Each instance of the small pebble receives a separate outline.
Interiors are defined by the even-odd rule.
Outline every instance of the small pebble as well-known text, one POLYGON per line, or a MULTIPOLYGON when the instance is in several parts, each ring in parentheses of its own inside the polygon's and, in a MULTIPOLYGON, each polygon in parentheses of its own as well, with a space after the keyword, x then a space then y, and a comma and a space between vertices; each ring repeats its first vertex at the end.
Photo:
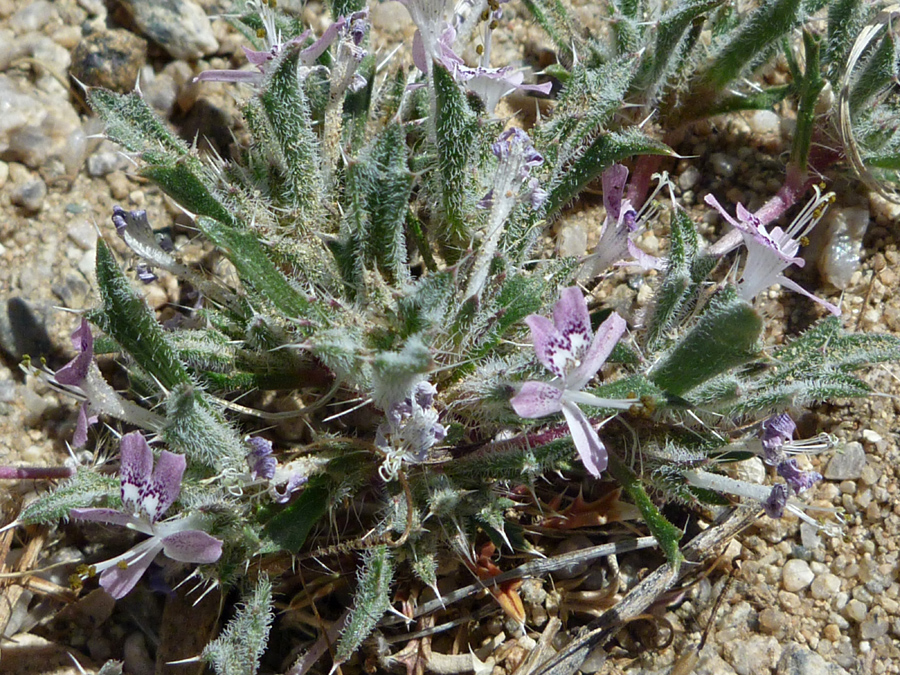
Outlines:
POLYGON ((718 175, 727 178, 735 174, 736 162, 734 158, 718 152, 711 155, 710 159, 714 172, 718 175))
POLYGON ((9 20, 9 27, 13 29, 18 35, 39 30, 55 17, 56 11, 52 3, 47 0, 37 0, 17 11, 9 20))
POLYGON ((851 599, 844 608, 844 616, 853 622, 860 623, 866 619, 867 613, 867 608, 865 604, 859 600, 855 599, 851 599))
POLYGON ((812 597, 821 600, 826 600, 833 597, 840 591, 841 585, 841 579, 832 573, 826 573, 818 576, 812 581, 810 589, 812 597))
POLYGON ((47 187, 45 182, 38 177, 23 184, 16 186, 12 191, 10 197, 12 203, 29 212, 36 212, 40 210, 47 195, 47 187))
POLYGON ((870 213, 868 207, 852 207, 836 208, 832 207, 827 213, 818 227, 825 230, 823 246, 817 261, 819 270, 825 280, 840 289, 846 289, 850 284, 852 275, 858 268, 863 239, 870 220, 870 213))
POLYGON ((701 177, 700 171, 695 166, 690 165, 678 176, 678 186, 684 191, 692 189, 699 181, 701 177))
POLYGON ((792 559, 785 564, 782 571, 782 582, 785 589, 790 592, 796 592, 808 586, 813 580, 815 576, 805 560, 797 559, 792 559))
POLYGON ((829 480, 855 480, 859 478, 866 463, 866 456, 865 451, 861 443, 854 441, 846 444, 843 449, 833 456, 825 470, 824 477, 829 480))
POLYGON ((795 642, 786 644, 777 665, 776 672, 780 675, 847 675, 846 671, 833 663, 829 664, 822 656, 795 642))

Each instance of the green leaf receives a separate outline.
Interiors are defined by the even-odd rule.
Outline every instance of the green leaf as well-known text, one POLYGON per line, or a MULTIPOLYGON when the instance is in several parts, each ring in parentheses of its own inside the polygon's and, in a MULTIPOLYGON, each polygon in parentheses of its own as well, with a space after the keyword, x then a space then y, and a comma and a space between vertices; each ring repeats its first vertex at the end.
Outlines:
POLYGON ((859 73, 855 78, 850 91, 849 102, 851 117, 855 117, 863 107, 870 103, 877 94, 890 86, 896 79, 898 72, 898 55, 893 33, 889 30, 877 46, 859 68, 859 73))
POLYGON ((761 318, 747 302, 738 297, 735 290, 730 286, 717 293, 709 303, 698 321, 676 345, 658 361, 649 374, 650 379, 657 385, 671 394, 680 396, 702 383, 728 370, 751 360, 759 354, 759 338, 763 327, 761 318))
POLYGON ((673 327, 675 321, 680 314, 683 305, 687 299, 686 295, 691 283, 690 271, 697 246, 697 235, 690 217, 681 208, 676 208, 672 215, 670 247, 668 264, 654 298, 654 302, 645 320, 645 348, 649 353, 653 353, 667 334, 673 327))
POLYGON ((654 48, 644 52, 634 80, 631 85, 631 90, 645 93, 650 98, 653 92, 664 83, 667 76, 671 71, 674 63, 682 57, 687 29, 705 14, 722 4, 725 0, 689 0, 674 7, 659 19, 656 29, 656 37, 654 48))
POLYGON ((87 93, 88 102, 92 108, 106 123, 106 134, 110 139, 134 153, 145 153, 150 157, 149 162, 188 156, 190 151, 186 143, 175 135, 137 93, 119 94, 100 88, 90 88, 87 93))
POLYGON ((113 507, 119 503, 120 482, 117 476, 104 475, 89 467, 82 467, 67 481, 50 492, 45 492, 23 509, 18 519, 25 524, 49 523, 68 519, 70 510, 74 508, 82 508, 94 506, 99 500, 108 499, 113 507))
POLYGON ((196 160, 179 162, 172 166, 162 165, 153 165, 142 168, 140 174, 156 183, 171 197, 182 206, 193 213, 215 219, 232 227, 240 226, 232 212, 221 203, 198 176, 200 169, 199 164, 196 160))
POLYGON ((720 92, 740 76, 756 57, 772 45, 776 43, 796 25, 802 0, 764 0, 756 10, 745 20, 741 22, 728 41, 719 51, 701 76, 700 81, 711 86, 716 93, 720 92))
POLYGON ((265 144, 265 158, 274 163, 277 174, 273 177, 277 182, 276 205, 289 209, 294 217, 293 226, 302 232, 317 226, 316 219, 321 212, 323 188, 319 165, 318 140, 313 130, 309 103, 298 74, 298 54, 283 49, 284 56, 272 67, 259 95, 257 127, 264 132, 259 140, 265 144))
POLYGON ((683 533, 663 516, 649 497, 637 476, 620 460, 614 454, 609 455, 609 471, 638 508, 645 522, 664 553, 669 563, 679 565, 683 559, 679 547, 679 543, 683 533))
POLYGON ((244 604, 238 606, 236 613, 219 636, 204 648, 202 658, 213 667, 218 675, 256 675, 259 671, 261 658, 265 650, 271 626, 274 620, 272 593, 272 585, 266 576, 261 576, 250 596, 246 598, 244 604))
POLYGON ((145 302, 135 294, 105 242, 101 237, 97 243, 96 266, 97 279, 103 306, 93 317, 96 323, 128 352, 142 368, 158 380, 168 391, 179 385, 190 383, 190 376, 182 363, 178 360, 163 331, 152 312, 145 302))
POLYGON ((673 151, 667 145, 637 130, 629 130, 622 132, 604 132, 594 140, 584 153, 565 170, 560 181, 552 190, 546 204, 546 215, 550 217, 575 198, 586 186, 614 163, 635 155, 652 155, 673 156, 673 151))
POLYGON ((299 497, 289 506, 269 520, 264 529, 264 535, 270 539, 281 549, 294 553, 298 552, 305 542, 312 529, 325 514, 331 497, 332 481, 327 475, 317 475, 310 478, 299 497))
POLYGON ((307 299, 299 290, 293 287, 285 276, 269 259, 259 237, 251 232, 241 231, 226 227, 217 219, 201 217, 197 219, 198 228, 221 250, 235 267, 242 282, 257 302, 270 303, 288 317, 294 318, 315 316, 319 313, 314 311, 307 299))
POLYGON ((744 94, 735 94, 721 97, 701 113, 704 116, 711 116, 749 110, 770 110, 796 89, 793 84, 772 87, 766 88, 760 91, 754 91, 744 94))
POLYGON ((390 588, 393 578, 393 565, 389 549, 384 544, 368 550, 365 555, 362 568, 359 573, 354 601, 349 620, 342 633, 337 645, 334 658, 336 665, 345 662, 355 653, 362 643, 367 638, 390 605, 390 588))
POLYGON ((435 132, 440 180, 441 209, 447 224, 447 232, 443 235, 445 242, 457 246, 468 246, 470 234, 468 218, 470 213, 471 173, 469 169, 476 136, 476 118, 459 86, 445 67, 435 62, 433 66, 433 77, 436 103, 435 132))

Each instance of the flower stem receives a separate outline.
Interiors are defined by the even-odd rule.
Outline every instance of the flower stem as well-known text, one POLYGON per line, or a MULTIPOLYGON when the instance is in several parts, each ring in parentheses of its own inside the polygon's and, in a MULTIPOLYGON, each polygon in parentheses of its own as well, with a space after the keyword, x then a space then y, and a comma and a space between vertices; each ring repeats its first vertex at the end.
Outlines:
POLYGON ((0 480, 54 480, 68 478, 74 475, 75 470, 68 467, 22 467, 0 466, 0 480))

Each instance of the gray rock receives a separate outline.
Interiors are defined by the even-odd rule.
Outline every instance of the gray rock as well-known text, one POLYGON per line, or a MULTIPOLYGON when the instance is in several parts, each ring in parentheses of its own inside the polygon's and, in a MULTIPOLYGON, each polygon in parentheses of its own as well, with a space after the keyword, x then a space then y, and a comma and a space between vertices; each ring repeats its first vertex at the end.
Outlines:
POLYGON ((122 4, 128 9, 133 16, 135 23, 145 35, 157 43, 175 59, 194 60, 216 52, 219 46, 204 10, 192 0, 122 0, 122 4))
POLYGON ((47 187, 44 181, 40 178, 36 178, 13 188, 10 197, 13 204, 22 208, 26 211, 32 212, 36 212, 40 210, 47 195, 47 187))
POLYGON ((865 451, 861 443, 855 441, 846 444, 841 452, 838 452, 830 461, 824 472, 824 478, 831 480, 854 480, 859 478, 866 463, 866 458, 865 451))
POLYGON ((129 92, 134 88, 139 73, 146 59, 147 42, 128 31, 119 29, 91 33, 76 47, 72 54, 72 65, 70 71, 73 77, 89 86, 101 86, 119 92, 129 92))
POLYGON ((776 675, 849 675, 846 670, 835 664, 828 664, 822 656, 804 647, 797 643, 791 642, 784 647, 776 668, 776 675))
POLYGON ((89 157, 87 161, 87 172, 90 177, 102 177, 119 170, 123 170, 129 166, 127 158, 116 152, 97 152, 89 157))

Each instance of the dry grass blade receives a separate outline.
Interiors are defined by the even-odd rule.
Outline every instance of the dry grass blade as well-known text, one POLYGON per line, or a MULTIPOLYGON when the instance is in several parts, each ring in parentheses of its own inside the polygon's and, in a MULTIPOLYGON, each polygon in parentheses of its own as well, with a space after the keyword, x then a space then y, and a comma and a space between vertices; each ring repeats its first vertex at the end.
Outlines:
MULTIPOLYGON (((619 604, 605 613, 588 627, 588 632, 576 639, 533 673, 533 675, 573 675, 581 666, 591 651, 606 644, 626 622, 643 613, 653 602, 674 585, 681 575, 679 567, 670 563, 666 563, 653 572, 627 594, 619 604)), ((760 511, 757 507, 743 506, 734 508, 716 525, 697 535, 682 550, 687 563, 700 563, 716 556, 720 550, 732 537, 755 521, 760 511)))

